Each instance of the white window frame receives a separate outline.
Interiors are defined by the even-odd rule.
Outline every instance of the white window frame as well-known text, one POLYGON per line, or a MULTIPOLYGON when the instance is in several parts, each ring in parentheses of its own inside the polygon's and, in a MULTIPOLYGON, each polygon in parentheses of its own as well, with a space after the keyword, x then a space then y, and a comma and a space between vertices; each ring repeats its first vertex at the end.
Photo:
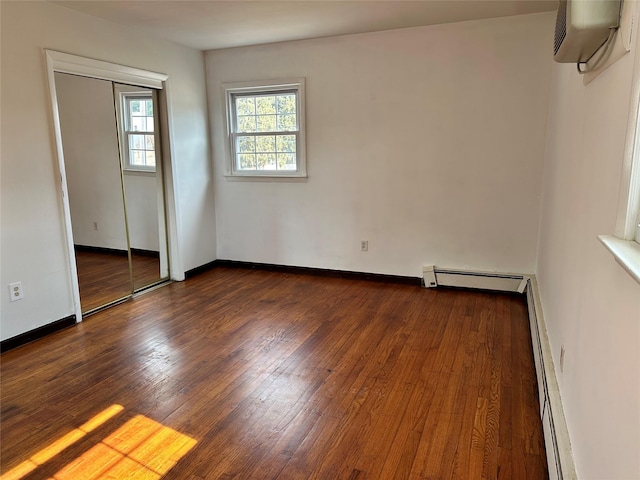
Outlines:
POLYGON ((638 109, 636 124, 635 146, 633 156, 629 182, 629 192, 627 204, 627 210, 626 221, 623 234, 623 238, 634 241, 640 245, 640 97, 637 105, 638 109))
POLYGON ((156 140, 156 145, 154 150, 156 155, 156 165, 159 160, 159 155, 157 142, 158 116, 156 101, 153 101, 153 93, 148 91, 119 90, 118 95, 117 110, 119 114, 120 121, 118 123, 122 140, 123 169, 126 171, 139 172, 147 172, 152 173, 156 172, 156 166, 137 165, 131 163, 129 141, 129 136, 133 134, 136 135, 153 135, 156 140), (130 129, 129 101, 136 99, 151 99, 153 102, 154 110, 153 115, 155 131, 150 132, 146 131, 134 131, 130 129))
POLYGON ((226 83, 222 85, 224 94, 227 139, 226 146, 227 168, 227 177, 258 178, 296 178, 307 177, 306 156, 305 107, 305 78, 290 78, 275 80, 226 83), (260 135, 268 134, 279 135, 286 133, 296 136, 296 170, 242 170, 238 168, 236 161, 236 137, 248 135, 236 132, 236 112, 234 106, 234 97, 241 96, 262 95, 272 93, 276 94, 287 92, 296 94, 296 109, 297 131, 260 132, 260 135))
MULTIPOLYGON (((615 231, 609 235, 599 235, 598 238, 630 276, 640 283, 640 58, 636 57, 632 79, 632 88, 629 114, 628 118, 626 140, 615 231)), ((635 31, 634 47, 637 51, 640 47, 640 35, 635 31)), ((640 11, 640 3, 636 7, 636 17, 640 11)))
MULTIPOLYGON (((632 178, 629 197, 630 203, 630 209, 631 213, 628 228, 635 233, 634 239, 640 246, 640 145, 637 145, 632 172, 631 174, 632 178), (635 215, 632 214, 635 208, 635 215)), ((640 123, 639 121, 637 136, 638 140, 638 144, 640 144, 640 123)))

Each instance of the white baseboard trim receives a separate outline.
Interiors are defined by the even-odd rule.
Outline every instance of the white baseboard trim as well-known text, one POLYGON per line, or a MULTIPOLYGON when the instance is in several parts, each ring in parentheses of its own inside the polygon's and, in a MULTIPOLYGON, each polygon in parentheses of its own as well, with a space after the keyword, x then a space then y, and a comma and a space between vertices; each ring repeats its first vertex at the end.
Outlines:
POLYGON ((550 344, 544 319, 537 283, 535 276, 531 275, 528 280, 526 292, 532 339, 538 384, 541 413, 545 437, 550 480, 578 480, 571 448, 571 444, 565 417, 550 344))
POLYGON ((422 268, 425 288, 435 288, 442 286, 467 288, 526 294, 535 366, 538 384, 540 411, 543 427, 550 480, 578 480, 571 449, 571 445, 565 418, 550 345, 544 320, 536 279, 534 275, 511 274, 444 269, 433 266, 427 266, 422 268))

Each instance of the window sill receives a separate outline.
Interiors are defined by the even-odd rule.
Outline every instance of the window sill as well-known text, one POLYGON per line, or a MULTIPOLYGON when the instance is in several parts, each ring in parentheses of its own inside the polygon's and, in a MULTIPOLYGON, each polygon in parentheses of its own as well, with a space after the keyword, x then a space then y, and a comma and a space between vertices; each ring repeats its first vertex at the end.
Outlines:
POLYGON ((242 174, 240 175, 224 175, 227 181, 235 181, 266 182, 306 182, 308 179, 307 175, 250 175, 242 174))
POLYGON ((125 175, 144 176, 155 176, 157 171, 153 170, 141 170, 125 168, 123 171, 125 175))
POLYGON ((624 240, 611 235, 599 235, 598 238, 605 247, 611 252, 618 263, 640 284, 640 244, 634 241, 624 240))

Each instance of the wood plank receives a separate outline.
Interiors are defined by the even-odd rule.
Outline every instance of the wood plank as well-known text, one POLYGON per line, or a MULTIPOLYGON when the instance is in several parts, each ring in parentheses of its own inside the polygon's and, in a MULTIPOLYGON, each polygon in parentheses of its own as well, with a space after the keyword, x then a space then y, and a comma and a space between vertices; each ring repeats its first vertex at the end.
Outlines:
POLYGON ((33 470, 20 477, 24 480, 82 475, 109 478, 151 478, 158 469, 168 469, 162 479, 299 479, 548 478, 527 315, 522 296, 442 289, 430 290, 412 286, 221 267, 151 292, 88 318, 81 324, 6 353, 0 357, 0 436, 0 471, 4 474, 21 464, 33 470), (44 464, 27 463, 41 451, 58 451, 51 445, 112 405, 121 405, 123 410, 85 435, 79 435, 44 464), (127 426, 143 425, 129 435, 127 426), (157 426, 159 435, 145 431, 157 426))

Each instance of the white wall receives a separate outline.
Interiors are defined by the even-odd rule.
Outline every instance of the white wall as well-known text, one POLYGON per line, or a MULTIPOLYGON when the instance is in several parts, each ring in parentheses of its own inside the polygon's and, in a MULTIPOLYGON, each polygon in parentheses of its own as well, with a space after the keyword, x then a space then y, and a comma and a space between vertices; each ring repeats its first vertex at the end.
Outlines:
POLYGON ((215 259, 215 216, 208 143, 203 53, 149 37, 137 31, 106 22, 47 2, 1 2, 1 117, 2 127, 1 162, 0 303, 0 339, 6 339, 73 314, 69 264, 66 252, 59 181, 42 47, 168 74, 171 91, 171 111, 173 119, 173 144, 179 223, 178 232, 185 270, 215 259), (26 297, 10 304, 7 284, 22 280, 26 297))
POLYGON ((74 244, 123 250, 127 250, 127 242, 116 122, 112 83, 108 81, 56 73, 55 80, 65 161, 65 167, 74 240, 74 244))
POLYGON ((564 372, 556 368, 566 418, 579 478, 587 480, 623 480, 640 478, 640 286, 615 261, 595 237, 599 234, 612 234, 615 227, 627 122, 630 105, 631 80, 634 58, 632 51, 586 87, 573 65, 554 65, 552 77, 552 89, 543 185, 543 202, 537 271, 543 309, 556 366, 559 362, 561 345, 565 346, 564 372))
POLYGON ((494 271, 530 272, 534 271, 550 72, 549 44, 552 33, 551 13, 206 52, 207 75, 213 142, 219 258, 246 261, 419 276, 423 264, 494 271), (308 182, 232 182, 225 178, 223 82, 306 76, 308 182), (369 240, 369 252, 360 252, 360 240, 369 240))

